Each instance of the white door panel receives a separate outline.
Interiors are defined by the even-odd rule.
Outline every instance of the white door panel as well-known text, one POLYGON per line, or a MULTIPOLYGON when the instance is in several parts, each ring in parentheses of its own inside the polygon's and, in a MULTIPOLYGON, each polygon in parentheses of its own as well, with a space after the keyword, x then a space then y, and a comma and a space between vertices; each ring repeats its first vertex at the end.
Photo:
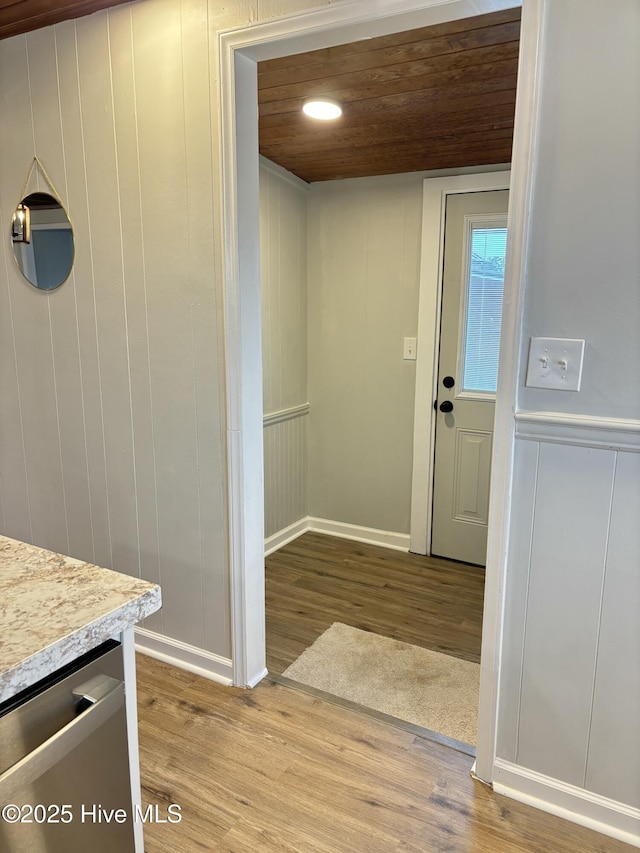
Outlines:
POLYGON ((503 284, 503 270, 508 190, 448 195, 446 213, 440 355, 439 359, 431 553, 436 555, 481 565, 485 564, 496 383, 503 284))
POLYGON ((491 460, 492 433, 461 429, 456 429, 455 469, 453 478, 454 494, 454 519, 476 524, 486 525, 488 521, 489 490, 488 486, 491 460))

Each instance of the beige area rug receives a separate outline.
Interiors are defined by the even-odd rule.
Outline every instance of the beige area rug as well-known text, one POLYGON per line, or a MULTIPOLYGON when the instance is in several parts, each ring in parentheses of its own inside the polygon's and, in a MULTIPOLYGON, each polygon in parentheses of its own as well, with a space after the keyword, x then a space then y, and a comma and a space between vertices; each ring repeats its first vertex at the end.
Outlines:
POLYGON ((476 745, 480 665, 358 629, 336 622, 328 629, 284 671, 285 677, 370 708, 415 724, 471 745, 476 745))

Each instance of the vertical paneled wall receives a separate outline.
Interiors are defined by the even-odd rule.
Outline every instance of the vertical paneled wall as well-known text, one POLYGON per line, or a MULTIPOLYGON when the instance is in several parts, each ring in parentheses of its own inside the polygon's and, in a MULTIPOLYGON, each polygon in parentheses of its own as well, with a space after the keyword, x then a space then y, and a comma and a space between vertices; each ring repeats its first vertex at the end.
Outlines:
MULTIPOLYGON (((498 726, 499 758, 637 809, 640 805, 638 758, 640 754, 640 624, 637 616, 640 597, 640 384, 638 380, 640 297, 639 207, 637 201, 640 141, 639 56, 640 6, 635 0, 619 0, 614 8, 593 0, 546 1, 545 6, 532 206, 529 211, 526 280, 513 499, 506 591, 506 617, 498 726), (586 343, 581 390, 577 393, 524 387, 530 335, 585 338, 586 343), (605 45, 616 45, 609 62, 593 62, 605 45)), ((620 822, 628 811, 612 808, 620 822)))
POLYGON ((410 513, 415 362, 403 360, 403 336, 416 336, 418 299, 423 174, 405 175, 312 184, 309 209, 309 390, 310 405, 309 505, 312 516, 399 533, 409 533, 410 513))
MULTIPOLYGON (((1 408, 0 477, 3 533, 162 584, 164 608, 145 626, 195 646, 229 656, 228 589, 224 501, 223 412, 221 397, 220 318, 215 225, 217 120, 211 111, 211 77, 215 59, 207 30, 217 24, 205 1, 147 0, 3 41, 0 46, 0 217, 5 233, 33 155, 38 154, 68 210, 75 231, 76 253, 72 276, 58 291, 41 293, 22 279, 3 239, 0 284, 0 404, 1 408)), ((238 8, 220 23, 246 23, 238 8)))
POLYGON ((514 575, 507 598, 505 658, 503 671, 499 757, 537 772, 640 809, 640 781, 634 756, 640 755, 640 668, 634 665, 640 645, 640 623, 637 617, 637 604, 640 599, 640 536, 637 522, 640 517, 640 454, 580 443, 561 443, 550 431, 548 440, 518 439, 516 461, 519 488, 515 497, 510 559, 514 575))
POLYGON ((601 597, 601 612, 597 647, 585 785, 588 789, 640 809, 640 777, 636 760, 640 753, 640 664, 640 622, 638 615, 640 592, 640 453, 616 453, 605 568, 601 597))
POLYGON ((265 535, 266 539, 307 517, 308 465, 308 426, 309 416, 305 413, 297 417, 293 417, 271 423, 267 422, 264 427, 264 472, 265 494, 265 535))
POLYGON ((301 414, 298 407, 307 405, 307 215, 308 185, 261 157, 260 179, 261 278, 264 411, 264 466, 265 534, 267 538, 308 515, 307 500, 308 415, 306 410, 301 414))

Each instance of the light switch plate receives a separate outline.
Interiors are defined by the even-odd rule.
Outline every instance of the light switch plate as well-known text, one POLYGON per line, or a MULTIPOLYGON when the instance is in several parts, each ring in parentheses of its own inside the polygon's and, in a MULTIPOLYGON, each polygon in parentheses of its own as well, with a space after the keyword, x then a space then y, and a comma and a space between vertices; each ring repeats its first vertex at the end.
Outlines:
POLYGON ((526 383, 527 387, 572 391, 580 391, 585 341, 581 339, 545 338, 531 337, 530 342, 529 356, 526 383))
POLYGON ((414 337, 405 337, 403 344, 403 360, 417 360, 417 339, 414 337))

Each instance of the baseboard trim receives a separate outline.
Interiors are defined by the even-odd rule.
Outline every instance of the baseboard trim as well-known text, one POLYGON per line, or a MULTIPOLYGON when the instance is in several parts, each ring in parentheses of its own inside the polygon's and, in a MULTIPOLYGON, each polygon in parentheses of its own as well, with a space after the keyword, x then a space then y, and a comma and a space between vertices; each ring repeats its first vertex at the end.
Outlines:
POLYGON ((636 847, 640 847, 640 810, 503 760, 497 758, 494 765, 493 786, 495 792, 545 811, 636 847))
POLYGON ((308 517, 308 529, 315 532, 327 533, 334 536, 370 544, 378 545, 396 550, 409 552, 410 538, 409 534, 403 534, 314 517, 308 517))
POLYGON ((308 521, 308 517, 304 517, 279 531, 265 539, 265 557, 266 557, 293 541, 306 532, 309 528, 308 521))
POLYGON ((268 556, 308 531, 318 532, 367 544, 371 544, 405 552, 409 552, 410 544, 410 534, 403 534, 355 525, 311 516, 307 516, 270 536, 265 541, 265 556, 268 556))
MULTIPOLYGON (((233 674, 232 661, 207 651, 143 628, 135 627, 135 641, 136 651, 226 686, 230 686, 233 682, 233 674)), ((255 683, 265 676, 261 675, 255 683)))
POLYGON ((381 545, 386 548, 392 548, 396 551, 409 551, 409 533, 394 533, 389 530, 379 530, 374 527, 361 527, 357 524, 347 524, 342 521, 332 521, 327 518, 316 518, 310 515, 308 519, 309 525, 308 530, 312 530, 316 533, 328 533, 332 536, 338 536, 344 539, 352 539, 356 542, 364 542, 368 545, 381 545))
POLYGON ((265 667, 262 672, 258 674, 255 678, 250 680, 246 686, 249 688, 253 688, 254 687, 269 675, 267 668, 265 667))

